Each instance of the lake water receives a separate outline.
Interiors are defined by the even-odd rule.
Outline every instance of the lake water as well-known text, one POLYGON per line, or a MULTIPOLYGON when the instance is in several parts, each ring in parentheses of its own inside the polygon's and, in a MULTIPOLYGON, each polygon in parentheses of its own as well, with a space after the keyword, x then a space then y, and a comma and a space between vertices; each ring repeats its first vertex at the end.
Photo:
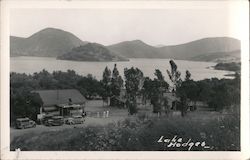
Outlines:
MULTIPOLYGON (((67 71, 68 69, 75 70, 79 74, 85 76, 88 74, 91 74, 99 80, 102 78, 102 73, 107 65, 109 69, 113 70, 114 64, 116 63, 119 71, 122 76, 125 67, 129 68, 133 66, 139 68, 144 74, 144 76, 149 76, 150 78, 154 78, 154 70, 159 68, 168 81, 168 76, 166 70, 170 70, 169 59, 130 59, 130 61, 123 62, 80 62, 76 61, 56 60, 56 58, 44 57, 10 57, 10 71, 13 72, 32 74, 35 72, 39 72, 44 69, 50 72, 62 70, 60 71, 67 71)), ((223 78, 233 78, 224 75, 228 74, 232 74, 234 72, 215 70, 210 67, 216 65, 216 63, 210 62, 185 61, 183 60, 174 60, 178 67, 178 69, 181 73, 183 78, 185 75, 185 71, 189 70, 191 74, 191 78, 195 80, 203 80, 201 79, 216 77, 220 79, 223 78)))

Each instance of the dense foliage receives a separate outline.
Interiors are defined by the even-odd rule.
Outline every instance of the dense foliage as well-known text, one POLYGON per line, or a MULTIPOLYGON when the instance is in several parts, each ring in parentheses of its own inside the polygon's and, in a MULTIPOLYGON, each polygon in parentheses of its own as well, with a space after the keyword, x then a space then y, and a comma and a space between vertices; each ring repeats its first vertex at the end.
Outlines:
POLYGON ((183 82, 181 86, 177 88, 177 92, 178 96, 188 98, 189 100, 196 101, 202 101, 208 103, 210 107, 214 108, 216 110, 228 109, 232 109, 233 108, 228 108, 240 104, 240 75, 236 74, 236 77, 233 79, 216 79, 218 78, 207 79, 199 81, 187 80, 183 82))

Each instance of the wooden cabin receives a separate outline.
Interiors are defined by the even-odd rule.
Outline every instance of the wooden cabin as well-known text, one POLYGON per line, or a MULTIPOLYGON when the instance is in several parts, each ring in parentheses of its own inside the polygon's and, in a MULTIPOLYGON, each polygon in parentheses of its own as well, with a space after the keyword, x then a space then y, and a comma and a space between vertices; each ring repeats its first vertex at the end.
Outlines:
POLYGON ((37 90, 32 92, 38 93, 43 103, 41 107, 40 108, 40 113, 38 117, 42 118, 42 116, 47 115, 55 116, 58 115, 66 117, 69 116, 77 115, 81 115, 84 111, 86 100, 86 99, 78 90, 74 89, 62 89, 58 90, 37 90))

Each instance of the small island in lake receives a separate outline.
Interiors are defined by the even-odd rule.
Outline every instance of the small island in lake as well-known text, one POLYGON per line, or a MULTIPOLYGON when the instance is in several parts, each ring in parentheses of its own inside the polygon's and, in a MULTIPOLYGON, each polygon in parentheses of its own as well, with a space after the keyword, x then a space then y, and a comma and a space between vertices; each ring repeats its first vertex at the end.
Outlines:
POLYGON ((231 71, 240 72, 241 68, 241 63, 240 62, 236 63, 238 62, 231 62, 229 63, 219 63, 214 66, 214 69, 219 70, 224 70, 231 71))
POLYGON ((79 46, 74 48, 69 52, 65 54, 58 56, 57 59, 64 60, 83 61, 122 61, 128 61, 128 59, 120 56, 116 55, 104 46, 100 44, 94 43, 87 43, 87 44, 79 46))

